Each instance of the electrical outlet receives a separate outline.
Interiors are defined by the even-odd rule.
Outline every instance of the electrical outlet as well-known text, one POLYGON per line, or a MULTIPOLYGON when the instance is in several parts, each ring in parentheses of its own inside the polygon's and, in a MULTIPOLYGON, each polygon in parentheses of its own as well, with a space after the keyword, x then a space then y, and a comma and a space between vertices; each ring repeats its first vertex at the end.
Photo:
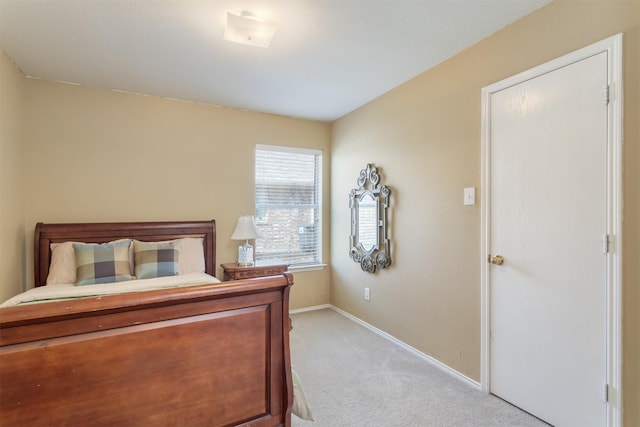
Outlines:
POLYGON ((370 288, 365 288, 364 291, 364 299, 368 301, 370 300, 370 288))

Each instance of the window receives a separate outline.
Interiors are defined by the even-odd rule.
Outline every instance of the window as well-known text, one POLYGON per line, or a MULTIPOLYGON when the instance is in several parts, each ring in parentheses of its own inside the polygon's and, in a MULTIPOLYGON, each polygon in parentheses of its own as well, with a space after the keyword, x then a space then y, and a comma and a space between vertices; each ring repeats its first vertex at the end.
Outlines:
POLYGON ((256 161, 255 165, 256 181, 255 193, 256 197, 256 223, 261 234, 260 238, 256 239, 256 263, 260 265, 279 264, 287 264, 291 266, 300 266, 321 264, 321 209, 322 153, 318 150, 260 145, 256 146, 256 161))

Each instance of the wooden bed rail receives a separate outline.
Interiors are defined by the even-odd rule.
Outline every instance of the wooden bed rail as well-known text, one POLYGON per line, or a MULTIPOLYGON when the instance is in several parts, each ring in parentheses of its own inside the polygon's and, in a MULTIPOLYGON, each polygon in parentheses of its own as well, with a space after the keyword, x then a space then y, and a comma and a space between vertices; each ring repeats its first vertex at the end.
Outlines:
POLYGON ((238 425, 265 426, 290 425, 293 394, 289 348, 289 293, 294 277, 286 272, 284 275, 189 287, 148 291, 11 307, 0 309, 0 425, 70 425, 221 426, 238 425))

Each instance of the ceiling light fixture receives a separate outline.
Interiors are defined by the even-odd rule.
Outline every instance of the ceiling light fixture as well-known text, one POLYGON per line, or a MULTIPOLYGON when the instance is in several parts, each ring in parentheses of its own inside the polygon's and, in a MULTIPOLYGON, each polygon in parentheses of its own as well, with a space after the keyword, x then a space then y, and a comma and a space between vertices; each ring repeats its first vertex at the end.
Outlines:
POLYGON ((267 48, 270 44, 276 30, 276 26, 268 22, 248 11, 242 11, 240 15, 229 12, 227 14, 227 23, 224 35, 224 39, 233 42, 251 46, 267 48))

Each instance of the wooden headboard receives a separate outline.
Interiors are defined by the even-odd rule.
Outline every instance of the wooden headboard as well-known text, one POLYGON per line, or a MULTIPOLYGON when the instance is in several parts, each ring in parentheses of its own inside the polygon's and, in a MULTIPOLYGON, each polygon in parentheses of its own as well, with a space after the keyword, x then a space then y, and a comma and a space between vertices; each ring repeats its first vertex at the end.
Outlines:
POLYGON ((203 239, 205 262, 205 272, 215 277, 216 255, 216 237, 215 221, 156 222, 91 223, 46 224, 38 222, 35 229, 34 266, 34 273, 35 286, 45 286, 49 270, 51 255, 50 244, 70 241, 93 243, 103 243, 123 238, 130 238, 145 241, 160 241, 188 237, 199 238, 203 239))

